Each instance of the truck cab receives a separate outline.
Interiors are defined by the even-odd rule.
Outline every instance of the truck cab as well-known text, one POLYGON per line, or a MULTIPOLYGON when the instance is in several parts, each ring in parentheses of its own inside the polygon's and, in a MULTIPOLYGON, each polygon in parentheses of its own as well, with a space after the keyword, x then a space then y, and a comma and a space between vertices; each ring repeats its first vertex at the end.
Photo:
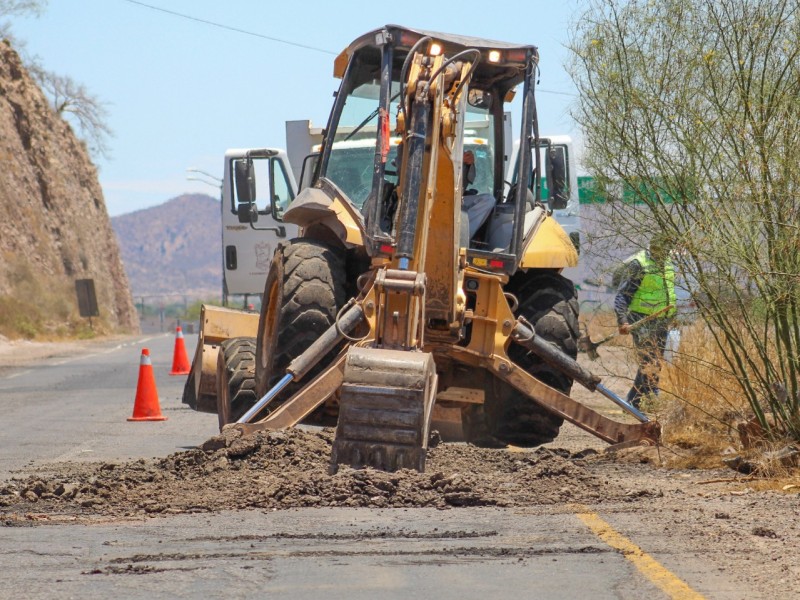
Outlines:
POLYGON ((248 306, 250 296, 258 297, 262 294, 272 255, 278 243, 292 238, 297 234, 298 226, 282 222, 282 214, 296 194, 297 188, 287 154, 284 150, 273 148, 255 149, 228 149, 224 158, 221 211, 223 258, 223 304, 227 305, 231 296, 244 296, 244 308, 248 306), (235 175, 237 166, 249 161, 252 165, 252 179, 249 190, 237 188, 235 175))

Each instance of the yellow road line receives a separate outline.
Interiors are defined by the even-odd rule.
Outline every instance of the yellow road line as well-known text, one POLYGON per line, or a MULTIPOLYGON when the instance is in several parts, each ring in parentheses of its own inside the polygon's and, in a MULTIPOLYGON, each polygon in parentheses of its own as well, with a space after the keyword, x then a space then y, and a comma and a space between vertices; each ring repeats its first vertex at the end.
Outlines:
POLYGON ((622 553, 625 558, 634 564, 640 572, 663 591, 671 598, 677 600, 702 600, 704 597, 666 568, 631 541, 616 531, 600 517, 583 506, 576 506, 576 515, 590 530, 607 544, 622 553))

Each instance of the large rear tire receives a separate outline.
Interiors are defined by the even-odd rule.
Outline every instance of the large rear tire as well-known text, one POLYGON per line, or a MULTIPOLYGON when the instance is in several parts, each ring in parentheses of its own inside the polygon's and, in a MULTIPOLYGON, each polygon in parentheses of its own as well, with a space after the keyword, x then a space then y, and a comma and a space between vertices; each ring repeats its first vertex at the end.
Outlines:
MULTIPOLYGON (((573 359, 577 357, 577 339, 579 334, 577 294, 573 282, 554 271, 542 270, 531 270, 527 272, 519 272, 512 277, 504 290, 516 296, 519 302, 516 314, 522 316, 534 325, 536 335, 548 341, 573 359)), ((531 447, 553 441, 557 436, 563 419, 527 398, 505 381, 492 377, 487 386, 485 410, 489 430, 493 436, 507 443, 525 447, 531 447)), ((565 394, 570 394, 572 379, 543 362, 539 357, 517 344, 511 344, 508 351, 509 358, 516 364, 547 385, 565 394)))
MULTIPOLYGON (((346 267, 344 253, 320 241, 299 237, 275 251, 265 287, 256 345, 256 392, 260 398, 282 378, 289 363, 303 352, 333 324, 337 314, 346 301, 346 267)), ((303 383, 291 382, 270 404, 269 409, 273 410, 294 394, 303 383)), ((334 348, 303 379, 310 380, 331 362, 338 348, 334 348)))
POLYGON ((216 380, 217 384, 217 409, 220 431, 225 424, 236 422, 259 400, 255 390, 255 365, 256 339, 252 337, 230 338, 222 342, 218 355, 216 380))

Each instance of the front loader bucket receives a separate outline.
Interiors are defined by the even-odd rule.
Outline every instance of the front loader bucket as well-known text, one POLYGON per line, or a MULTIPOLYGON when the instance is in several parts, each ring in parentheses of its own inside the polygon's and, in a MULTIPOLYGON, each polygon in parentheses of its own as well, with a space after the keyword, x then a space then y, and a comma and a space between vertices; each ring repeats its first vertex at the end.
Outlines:
POLYGON ((218 353, 221 343, 229 338, 255 336, 258 330, 259 315, 257 313, 203 304, 201 308, 200 330, 196 349, 191 366, 191 371, 184 389, 183 401, 196 411, 217 413, 216 380, 218 353))
POLYGON ((340 394, 339 416, 331 459, 331 472, 335 474, 339 464, 347 464, 356 468, 368 466, 387 471, 406 468, 424 471, 431 414, 436 388, 435 364, 431 354, 421 352, 352 347, 348 350, 340 394))

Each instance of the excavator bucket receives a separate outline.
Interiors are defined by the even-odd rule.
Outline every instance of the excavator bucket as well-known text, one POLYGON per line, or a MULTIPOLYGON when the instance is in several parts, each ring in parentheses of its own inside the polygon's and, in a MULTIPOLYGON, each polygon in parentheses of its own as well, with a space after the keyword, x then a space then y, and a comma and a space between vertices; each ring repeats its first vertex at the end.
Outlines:
POLYGON ((338 421, 331 459, 331 472, 336 473, 339 464, 346 464, 356 468, 368 466, 387 471, 394 471, 405 468, 424 471, 431 415, 437 381, 434 361, 431 354, 422 352, 350 347, 346 358, 343 381, 340 391, 340 405, 338 421))

